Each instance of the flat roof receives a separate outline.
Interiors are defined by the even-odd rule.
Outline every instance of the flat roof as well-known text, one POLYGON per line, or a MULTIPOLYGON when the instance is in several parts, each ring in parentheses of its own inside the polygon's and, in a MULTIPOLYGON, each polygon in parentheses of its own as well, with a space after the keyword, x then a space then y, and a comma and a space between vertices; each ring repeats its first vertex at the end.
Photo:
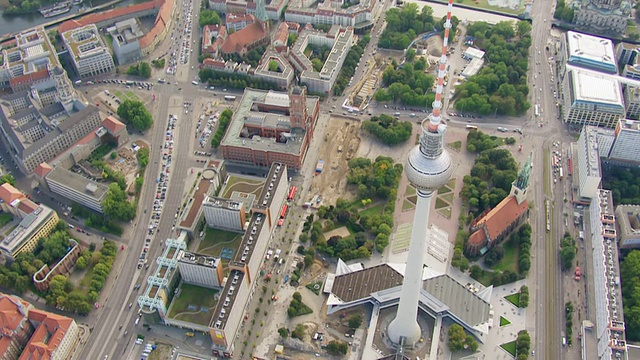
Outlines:
MULTIPOLYGON (((228 129, 221 143, 222 146, 232 146, 250 148, 255 150, 268 151, 300 155, 302 151, 302 147, 306 133, 304 130, 297 128, 290 130, 289 136, 286 142, 277 142, 275 138, 263 138, 259 136, 253 136, 252 138, 240 136, 245 126, 245 122, 250 123, 261 123, 268 122, 272 124, 279 124, 290 127, 290 117, 283 114, 261 112, 253 109, 254 103, 264 103, 274 96, 269 96, 271 93, 282 94, 284 93, 278 92, 245 88, 244 92, 230 122, 228 129)), ((307 96, 307 108, 310 114, 319 101, 319 97, 307 96)))
POLYGON ((93 181, 78 174, 56 165, 46 176, 46 179, 63 185, 85 195, 93 198, 98 201, 102 200, 106 194, 109 186, 93 181))
POLYGON ((573 85, 573 91, 576 101, 580 101, 598 104, 616 105, 624 108, 622 97, 620 82, 616 79, 612 77, 591 72, 587 72, 576 69, 571 69, 570 74, 573 85))
POLYGON ((368 297, 373 293, 401 285, 403 281, 403 276, 394 269, 386 264, 382 264, 377 266, 341 275, 335 277, 332 289, 332 293, 346 303, 368 297))
POLYGON ((67 31, 61 34, 66 47, 73 55, 76 60, 82 58, 103 53, 108 50, 100 37, 98 30, 95 24, 88 24, 81 27, 67 31))
POLYGON ((567 31, 567 49, 570 63, 572 59, 586 62, 594 66, 600 65, 617 70, 617 66, 616 62, 614 49, 612 41, 608 39, 580 33, 572 31, 567 31))
POLYGON ((44 205, 39 205, 39 207, 22 219, 18 226, 9 233, 0 243, 0 247, 7 252, 13 254, 35 230, 39 228, 43 222, 49 219, 55 212, 50 208, 44 205))
POLYGON ((196 253, 190 252, 184 250, 180 250, 178 254, 177 261, 181 263, 206 267, 211 268, 215 268, 218 266, 220 259, 215 257, 196 253))
POLYGON ((487 322, 489 319, 490 304, 457 281, 448 275, 444 274, 439 276, 433 277, 428 279, 423 282, 423 288, 429 293, 449 307, 451 312, 460 318, 466 323, 473 326, 487 322))

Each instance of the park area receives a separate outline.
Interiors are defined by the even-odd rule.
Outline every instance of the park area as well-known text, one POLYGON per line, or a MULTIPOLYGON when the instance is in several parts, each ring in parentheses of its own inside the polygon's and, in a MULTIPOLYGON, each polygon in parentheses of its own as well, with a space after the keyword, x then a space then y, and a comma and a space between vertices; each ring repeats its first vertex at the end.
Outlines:
POLYGON ((209 325, 213 311, 218 301, 217 290, 207 288, 189 284, 183 283, 180 287, 169 308, 168 317, 177 320, 189 322, 205 326, 209 325))

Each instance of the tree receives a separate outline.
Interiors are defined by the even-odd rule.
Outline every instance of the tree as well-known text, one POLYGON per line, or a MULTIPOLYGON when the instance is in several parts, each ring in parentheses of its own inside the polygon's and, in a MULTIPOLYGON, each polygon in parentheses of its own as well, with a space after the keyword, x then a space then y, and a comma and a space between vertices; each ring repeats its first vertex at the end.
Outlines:
POLYGON ((362 315, 360 314, 355 314, 351 316, 348 321, 348 327, 352 329, 356 329, 360 327, 362 323, 362 315))
POLYGON ((523 285, 520 290, 519 305, 520 308, 524 308, 528 307, 529 301, 529 290, 527 286, 523 285))
POLYGON ((412 133, 413 128, 410 122, 406 121, 399 121, 395 118, 384 114, 377 117, 372 117, 370 121, 364 121, 362 127, 362 128, 387 145, 393 145, 405 142, 408 140, 412 133))
POLYGON ((449 336, 448 345, 451 351, 463 350, 465 346, 467 336, 464 330, 460 325, 456 324, 452 324, 449 328, 448 335, 449 336))
POLYGON ((562 263, 562 268, 565 270, 572 268, 572 263, 575 257, 576 253, 575 241, 568 232, 566 233, 561 241, 561 247, 560 252, 562 263))
POLYGON ((133 65, 132 65, 127 69, 126 73, 129 75, 138 76, 144 78, 150 78, 151 76, 151 66, 146 62, 140 62, 140 63, 133 65))
POLYGON ((222 140, 230 122, 232 117, 233 113, 230 109, 226 109, 221 113, 218 124, 218 128, 211 142, 212 147, 217 148, 222 140))
POLYGON ((9 183, 11 185, 15 187, 16 184, 15 179, 12 174, 6 174, 0 177, 0 185, 5 183, 9 183))
POLYGON ((304 325, 302 324, 297 324, 295 328, 291 333, 291 337, 294 338, 301 339, 299 340, 304 340, 306 329, 304 325))
POLYGON ((201 28, 207 25, 213 25, 220 24, 220 17, 218 13, 212 10, 208 9, 204 9, 200 11, 199 20, 199 24, 201 28))
POLYGON ((332 355, 346 355, 348 351, 348 345, 346 342, 335 340, 331 340, 327 346, 327 352, 332 355))
POLYGON ((123 189, 116 183, 113 183, 109 185, 105 198, 102 203, 104 215, 113 219, 121 221, 128 221, 134 219, 136 210, 133 204, 126 199, 126 195, 123 189))
POLYGON ((143 169, 147 166, 149 159, 149 149, 145 147, 141 147, 138 151, 136 155, 140 168, 143 169))
POLYGON ((76 262, 76 268, 79 270, 84 270, 87 266, 87 261, 84 257, 80 257, 76 262))
POLYGON ((283 338, 287 338, 288 336, 288 330, 286 328, 282 327, 278 329, 278 331, 279 335, 283 338))
POLYGON ((278 62, 274 60, 270 60, 268 66, 269 71, 276 72, 278 72, 279 69, 278 62))
POLYGON ((119 106, 117 112, 118 115, 135 129, 143 131, 149 129, 153 123, 153 119, 152 116, 141 101, 133 100, 124 100, 119 106))

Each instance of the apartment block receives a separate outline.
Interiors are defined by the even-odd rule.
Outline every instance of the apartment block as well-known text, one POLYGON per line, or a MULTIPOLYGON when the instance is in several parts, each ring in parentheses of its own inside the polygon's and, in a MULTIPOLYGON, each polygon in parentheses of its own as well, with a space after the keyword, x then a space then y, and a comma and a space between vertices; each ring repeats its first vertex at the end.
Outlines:
POLYGON ((107 185, 93 181, 81 175, 58 166, 56 166, 44 175, 45 182, 50 191, 99 213, 103 212, 102 207, 102 203, 106 195, 108 189, 107 185))
POLYGON ((221 198, 212 197, 206 196, 202 203, 202 206, 207 226, 214 228, 231 231, 243 232, 246 220, 245 213, 245 208, 243 203, 221 198))
POLYGON ((61 34, 64 44, 70 55, 74 66, 80 78, 86 78, 98 76, 108 73, 114 70, 115 64, 107 46, 103 42, 100 36, 97 26, 94 24, 90 24, 71 30, 67 31, 61 34))
POLYGON ((208 288, 220 288, 224 277, 223 268, 220 260, 221 259, 205 255, 193 253, 182 250, 180 250, 177 259, 178 263, 178 267, 182 280, 187 283, 208 288))
POLYGON ((618 229, 618 243, 620 248, 628 249, 631 248, 640 248, 640 205, 618 205, 615 210, 616 222, 618 229))

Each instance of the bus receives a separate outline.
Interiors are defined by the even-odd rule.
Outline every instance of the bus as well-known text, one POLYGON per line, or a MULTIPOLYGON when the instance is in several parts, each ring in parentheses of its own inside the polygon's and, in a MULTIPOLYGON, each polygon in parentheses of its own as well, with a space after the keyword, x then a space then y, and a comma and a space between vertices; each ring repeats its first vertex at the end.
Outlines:
POLYGON ((277 226, 282 226, 284 222, 284 217, 285 219, 288 210, 288 206, 285 204, 284 204, 281 211, 279 221, 278 219, 277 226))
POLYGON ((291 201, 292 200, 294 199, 297 189, 297 187, 295 186, 291 186, 290 190, 288 194, 287 200, 291 201))
POLYGON ((539 108, 539 104, 536 104, 535 107, 535 116, 539 116, 540 114, 539 108))
POLYGON ((559 166, 558 165, 558 160, 557 156, 554 155, 552 158, 552 165, 555 167, 559 166))
POLYGON ((236 96, 229 95, 225 95, 224 98, 225 100, 230 101, 234 101, 236 100, 236 96))
POLYGON ((559 170, 559 178, 562 179, 563 179, 563 167, 560 167, 559 170))
POLYGON ((477 130, 478 128, 477 126, 473 125, 466 125, 466 129, 469 130, 477 130))

